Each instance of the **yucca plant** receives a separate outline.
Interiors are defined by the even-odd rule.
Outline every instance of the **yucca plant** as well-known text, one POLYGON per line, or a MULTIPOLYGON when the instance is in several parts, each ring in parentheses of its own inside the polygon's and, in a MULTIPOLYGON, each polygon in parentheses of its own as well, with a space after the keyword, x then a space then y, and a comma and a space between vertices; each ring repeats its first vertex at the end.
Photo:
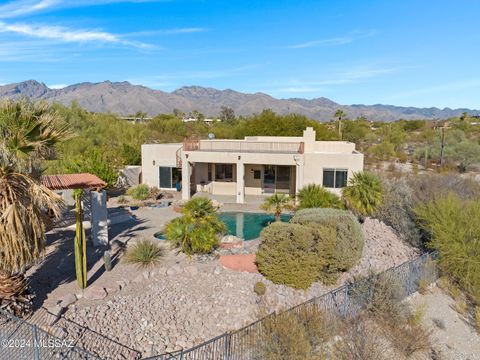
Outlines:
POLYGON ((383 198, 383 187, 379 178, 370 172, 356 172, 349 181, 347 187, 342 190, 342 195, 348 209, 349 209, 357 215, 361 217, 366 216, 373 215, 382 202, 383 198))
POLYGON ((320 185, 314 184, 309 184, 300 189, 298 193, 297 197, 299 201, 298 209, 313 208, 330 208, 343 209, 344 205, 339 197, 335 194, 329 191, 320 185))
POLYGON ((294 209, 293 208, 292 198, 285 194, 277 193, 265 199, 263 204, 261 206, 262 209, 266 211, 274 214, 276 221, 280 220, 281 214, 286 210, 294 209))
POLYGON ((160 259, 162 255, 162 250, 158 242, 150 239, 141 239, 128 249, 125 256, 128 263, 135 264, 142 268, 152 267, 159 263, 160 259))

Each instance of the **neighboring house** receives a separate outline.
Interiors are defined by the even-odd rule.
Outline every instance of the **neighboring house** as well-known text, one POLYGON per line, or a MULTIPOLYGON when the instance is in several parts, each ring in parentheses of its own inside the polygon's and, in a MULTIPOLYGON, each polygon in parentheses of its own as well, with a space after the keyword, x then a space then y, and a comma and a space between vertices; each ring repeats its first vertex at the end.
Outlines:
POLYGON ((182 144, 142 144, 142 175, 143 183, 163 189, 177 189, 182 188, 182 199, 188 200, 194 192, 203 192, 215 195, 235 195, 237 203, 245 203, 245 195, 266 195, 278 192, 294 195, 305 185, 313 183, 322 185, 335 193, 339 193, 353 173, 363 170, 363 155, 355 150, 355 144, 343 141, 316 141, 314 128, 308 127, 301 137, 248 136, 243 140, 187 140, 182 144))

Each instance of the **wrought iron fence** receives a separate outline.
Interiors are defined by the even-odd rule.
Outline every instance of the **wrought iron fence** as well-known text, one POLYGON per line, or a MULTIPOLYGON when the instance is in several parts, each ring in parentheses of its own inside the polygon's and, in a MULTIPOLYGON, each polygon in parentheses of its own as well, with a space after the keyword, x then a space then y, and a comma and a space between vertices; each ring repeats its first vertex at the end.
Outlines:
POLYGON ((404 298, 417 291, 422 281, 426 284, 431 284, 437 280, 438 274, 435 263, 436 253, 422 255, 398 266, 356 282, 344 285, 326 294, 316 297, 280 313, 273 313, 241 329, 228 333, 223 334, 204 343, 183 351, 151 357, 147 360, 261 360, 261 354, 262 336, 265 330, 265 323, 270 319, 288 315, 293 313, 298 315, 301 311, 308 311, 315 308, 326 314, 343 316, 354 316, 365 307, 375 293, 375 288, 379 278, 390 279, 400 286, 404 298))
POLYGON ((100 360, 99 358, 80 348, 73 345, 71 341, 53 336, 37 327, 4 311, 0 310, 0 358, 11 360, 37 360, 60 359, 85 360, 100 360))

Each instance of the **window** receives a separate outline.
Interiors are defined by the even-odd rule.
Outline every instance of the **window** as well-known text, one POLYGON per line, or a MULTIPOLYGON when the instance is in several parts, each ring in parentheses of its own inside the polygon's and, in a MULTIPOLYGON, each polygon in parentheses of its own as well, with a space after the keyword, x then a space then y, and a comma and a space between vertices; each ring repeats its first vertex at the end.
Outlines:
POLYGON ((176 187, 176 184, 181 182, 181 169, 180 169, 173 167, 159 167, 159 187, 162 188, 167 189, 171 189, 176 187))
POLYGON ((254 170, 253 174, 253 178, 256 179, 261 179, 261 170, 254 170))
POLYGON ((233 179, 233 165, 231 164, 216 164, 215 167, 215 180, 218 181, 232 181, 233 179))
POLYGON ((347 184, 348 174, 348 170, 342 169, 324 169, 323 172, 323 186, 327 188, 342 188, 346 186, 347 184))

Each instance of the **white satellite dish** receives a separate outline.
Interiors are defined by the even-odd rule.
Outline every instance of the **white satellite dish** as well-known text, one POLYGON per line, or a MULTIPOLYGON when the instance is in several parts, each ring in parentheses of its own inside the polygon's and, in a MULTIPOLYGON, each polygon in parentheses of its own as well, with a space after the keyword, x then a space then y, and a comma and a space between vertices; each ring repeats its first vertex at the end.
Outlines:
POLYGON ((209 133, 208 136, 209 139, 215 139, 215 134, 211 133, 209 133))

